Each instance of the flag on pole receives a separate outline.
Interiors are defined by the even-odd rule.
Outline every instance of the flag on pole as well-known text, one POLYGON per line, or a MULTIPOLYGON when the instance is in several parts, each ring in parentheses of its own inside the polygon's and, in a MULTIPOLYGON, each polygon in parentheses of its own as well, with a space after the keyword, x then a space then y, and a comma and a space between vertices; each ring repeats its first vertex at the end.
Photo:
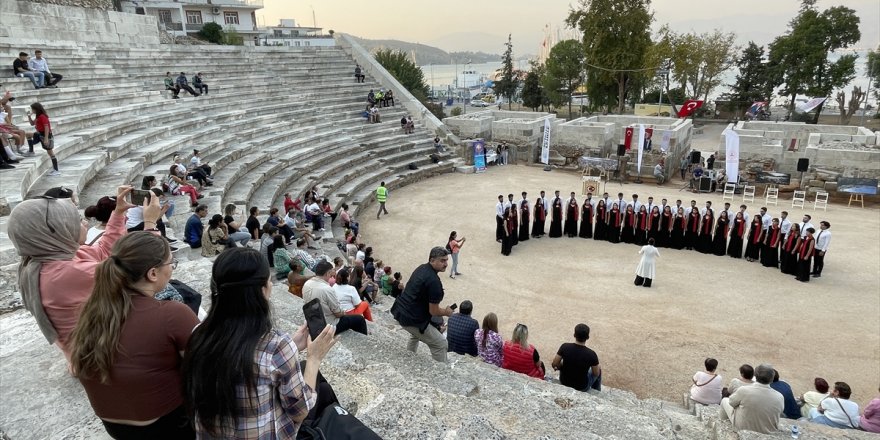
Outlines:
POLYGON ((757 113, 768 103, 765 101, 755 101, 749 108, 746 112, 748 114, 753 116, 757 115, 757 113))
POLYGON ((810 111, 816 108, 824 102, 827 98, 823 97, 821 98, 813 98, 807 102, 799 105, 797 107, 798 110, 805 113, 810 111))
POLYGON ((549 118, 545 119, 543 138, 541 153, 541 162, 545 164, 549 164, 549 154, 551 131, 551 126, 549 118))
POLYGON ((678 115, 679 118, 682 118, 690 116, 697 109, 701 108, 704 102, 703 100, 692 100, 690 99, 685 101, 685 102, 679 110, 678 115))
POLYGON ((625 150, 628 151, 630 150, 634 131, 633 127, 627 127, 625 130, 625 137, 624 142, 625 146, 625 150))

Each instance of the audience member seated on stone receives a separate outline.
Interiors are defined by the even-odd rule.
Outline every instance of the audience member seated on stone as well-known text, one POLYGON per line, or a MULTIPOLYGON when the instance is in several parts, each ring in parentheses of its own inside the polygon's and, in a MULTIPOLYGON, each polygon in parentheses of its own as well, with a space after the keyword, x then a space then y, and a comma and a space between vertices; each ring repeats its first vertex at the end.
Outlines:
POLYGON ((791 388, 789 384, 783 381, 779 380, 779 376, 778 371, 774 371, 774 377, 770 387, 780 393, 784 399, 784 404, 783 417, 791 419, 799 419, 801 415, 799 406, 791 388))
POLYGON ((392 289, 392 283, 393 279, 392 270, 391 266, 385 266, 380 277, 379 285, 380 291, 385 295, 391 295, 392 289))
POLYGON ((329 217, 331 223, 336 220, 337 214, 333 209, 328 198, 324 198, 321 202, 321 208, 325 217, 329 217))
POLYGON ((447 331, 448 351, 457 353, 463 355, 477 356, 478 352, 477 345, 474 336, 475 332, 479 330, 480 326, 478 322, 470 316, 473 310, 473 305, 471 301, 465 300, 459 305, 458 312, 449 317, 447 324, 447 331))
POLYGON ((189 169, 194 171, 198 170, 204 173, 206 182, 207 182, 208 186, 212 186, 212 182, 211 178, 212 174, 212 169, 207 162, 202 162, 200 154, 200 150, 194 148, 190 162, 189 169))
POLYGON ((552 362, 553 369, 560 371, 559 379, 562 384, 580 391, 587 391, 591 390, 601 391, 601 370, 597 354, 591 349, 586 346, 586 342, 589 338, 590 329, 585 323, 577 324, 574 330, 574 343, 563 343, 560 347, 552 362))
POLYGON ((3 149, 8 157, 5 158, 8 162, 17 163, 21 156, 34 156, 34 154, 23 150, 23 146, 27 138, 27 133, 12 123, 13 110, 10 104, 15 98, 10 91, 6 91, 0 99, 0 140, 3 144, 3 149), (12 142, 15 146, 15 152, 12 151, 12 142))
POLYGON ((362 261, 365 259, 366 255, 365 250, 366 248, 366 244, 362 243, 358 243, 357 246, 357 251, 355 255, 354 261, 362 261))
POLYGON ((485 362, 500 367, 502 366, 504 341, 498 331, 498 320, 495 313, 491 312, 484 316, 482 323, 482 328, 475 330, 473 337, 475 341, 479 357, 485 362))
POLYGON ((870 401, 868 405, 865 408, 863 415, 861 416, 859 425, 862 430, 874 433, 880 433, 880 395, 870 401))
POLYGON ((436 154, 440 154, 444 151, 444 147, 439 137, 435 137, 433 141, 434 146, 436 154))
POLYGON ((729 398, 722 399, 721 404, 720 416, 722 420, 730 420, 736 430, 748 430, 766 434, 776 432, 778 428, 778 422, 784 408, 784 400, 781 394, 769 387, 774 375, 773 366, 761 364, 755 369, 755 378, 758 383, 748 386, 742 386, 729 398))
POLYGON ((63 76, 57 73, 51 72, 46 59, 42 57, 42 53, 41 50, 34 50, 35 57, 28 61, 28 67, 33 72, 41 72, 44 76, 44 83, 45 87, 53 88, 57 88, 56 84, 62 80, 63 76))
POLYGON ((175 82, 170 72, 166 72, 165 76, 164 81, 165 90, 169 90, 173 93, 172 99, 179 99, 180 88, 175 82))
POLYGON ((333 269, 334 273, 337 273, 344 268, 348 267, 347 266, 344 258, 338 256, 333 259, 334 268, 333 269))
POLYGON ((528 376, 543 379, 546 375, 546 371, 544 365, 536 348, 528 343, 528 329, 526 325, 517 323, 514 329, 512 339, 504 342, 503 347, 503 351, 502 368, 528 375, 528 376))
POLYGON ((207 206, 202 204, 197 206, 193 214, 189 218, 186 223, 184 231, 184 236, 183 241, 188 244, 194 249, 202 247, 202 238, 204 227, 201 220, 206 217, 208 213, 208 209, 207 206))
POLYGON ((323 220, 324 212, 319 204, 318 199, 312 199, 310 203, 307 205, 306 210, 307 216, 306 221, 312 223, 313 231, 324 231, 325 229, 323 224, 323 220))
POLYGON ((814 390, 805 392, 800 398, 798 403, 801 405, 801 413, 802 417, 809 418, 810 411, 817 408, 823 399, 827 398, 829 391, 829 385, 825 379, 821 378, 814 378, 814 390))
POLYGON ((176 165, 170 165, 167 181, 167 185, 170 193, 175 196, 183 194, 187 194, 189 197, 193 207, 198 206, 197 199, 203 198, 196 189, 196 188, 190 185, 184 180, 184 176, 178 173, 178 169, 176 165))
POLYGON ((333 288, 329 284, 329 279, 335 275, 332 270, 332 264, 322 260, 316 265, 314 270, 315 276, 304 283, 303 288, 303 300, 307 302, 317 298, 320 303, 327 323, 336 327, 336 333, 340 334, 350 329, 363 334, 368 334, 365 317, 358 315, 346 315, 340 304, 333 288))
MULTIPOLYGON (((144 223, 143 208, 139 206, 134 206, 126 212, 127 219, 126 222, 126 228, 128 232, 141 231, 145 228, 144 223)), ((162 236, 167 238, 166 233, 166 227, 161 217, 167 213, 170 208, 170 205, 161 203, 164 196, 164 194, 160 188, 151 188, 149 191, 160 200, 160 216, 156 223, 156 228, 162 236)), ((169 243, 175 241, 177 240, 169 240, 169 243)), ((177 249, 172 249, 173 251, 177 249)))
POLYGON ((439 330, 429 324, 432 316, 452 316, 453 310, 448 307, 441 308, 440 303, 444 297, 443 287, 438 273, 446 270, 448 263, 448 253, 445 248, 437 246, 431 249, 428 262, 417 267, 413 272, 409 281, 391 308, 391 314, 410 336, 407 346, 409 351, 416 352, 419 342, 423 342, 430 350, 432 357, 436 361, 443 362, 447 361, 447 342, 439 330))
POLYGON ((272 290, 269 269, 257 251, 247 248, 236 248, 222 254, 215 262, 212 271, 211 308, 205 321, 194 330, 187 346, 182 368, 184 393, 188 407, 192 410, 199 438, 255 438, 292 439, 307 416, 318 414, 336 399, 332 389, 318 372, 321 362, 335 342, 333 328, 327 325, 316 339, 310 340, 308 328, 303 325, 293 336, 274 328, 269 300, 272 290), (301 364, 299 357, 307 347, 306 363, 301 364))
POLYGON ((197 89, 200 94, 208 95, 208 85, 203 81, 202 74, 203 73, 199 72, 193 76, 192 80, 193 86, 197 89))
POLYGON ((315 270, 315 268, 319 261, 306 250, 306 240, 303 238, 299 238, 296 243, 296 249, 294 252, 294 257, 297 258, 306 265, 306 267, 313 271, 315 270))
POLYGON ((270 268, 274 268, 274 240, 275 236, 280 236, 278 229, 270 224, 268 223, 263 225, 263 229, 260 246, 260 253, 266 258, 270 268))
POLYGON ((212 186, 212 181, 202 168, 187 168, 187 166, 183 164, 184 159, 179 155, 173 155, 173 162, 177 167, 177 175, 188 179, 197 181, 200 186, 198 189, 201 190, 206 186, 212 186))
POLYGON ((46 174, 49 176, 60 176, 58 165, 58 161, 54 152, 54 133, 52 129, 48 114, 41 103, 35 102, 30 105, 30 109, 27 113, 28 123, 36 129, 27 140, 28 146, 28 156, 34 156, 33 148, 35 144, 40 144, 42 149, 46 151, 51 161, 53 170, 46 174), (36 117, 33 120, 32 115, 36 117))
POLYGON ((384 100, 384 106, 394 106, 395 104, 393 93, 390 89, 386 91, 385 91, 383 96, 384 100))
POLYGON ((705 371, 700 371, 695 374, 692 379, 693 384, 690 390, 690 398, 699 403, 706 405, 715 405, 720 403, 722 399, 722 393, 723 381, 722 377, 715 372, 719 362, 713 358, 708 358, 704 361, 705 371))
POLYGON ((414 123, 411 116, 406 116, 405 119, 404 128, 404 132, 407 134, 412 134, 414 131, 414 123))
POLYGON ((302 287, 307 280, 315 276, 314 272, 305 267, 303 263, 297 260, 292 260, 290 264, 291 270, 288 274, 287 279, 289 287, 288 291, 298 297, 302 298, 302 287))
POLYGON ((369 113, 370 119, 368 120, 372 123, 380 123, 381 121, 379 110, 376 105, 372 105, 370 108, 369 113))
MULTIPOLYGON (((17 253, 22 258, 18 271, 18 287, 24 306, 34 317, 43 336, 52 344, 56 344, 69 360, 69 337, 76 324, 81 306, 89 297, 95 284, 95 268, 110 255, 111 249, 118 239, 125 234, 125 211, 132 206, 125 198, 132 188, 125 186, 117 189, 116 206, 108 221, 101 240, 93 246, 85 246, 88 228, 71 199, 42 198, 23 201, 12 210, 7 223, 7 234, 17 253)), ((152 203, 145 208, 147 218, 152 220, 146 223, 152 227, 159 216, 159 203, 152 203)))
POLYGON ((294 238, 305 238, 309 249, 319 249, 316 244, 316 242, 320 237, 313 235, 310 229, 304 225, 303 216, 299 214, 293 209, 291 209, 284 218, 284 224, 292 230, 294 234, 294 238))
POLYGON ((362 315, 367 321, 373 321, 371 311, 367 301, 362 301, 355 287, 349 284, 349 269, 345 268, 336 273, 333 288, 336 294, 341 307, 345 314, 350 315, 362 315))
POLYGON ((368 109, 372 106, 377 102, 376 100, 375 93, 373 89, 371 89, 368 93, 367 97, 367 101, 369 105, 367 107, 368 109))
POLYGON ((653 175, 656 180, 657 185, 662 185, 665 181, 666 180, 663 172, 663 168, 661 164, 659 163, 658 163, 654 166, 653 171, 653 175))
POLYGON ((83 306, 79 321, 71 336, 71 370, 84 387, 92 407, 110 436, 117 439, 140 438, 193 438, 193 430, 184 407, 182 391, 181 358, 194 328, 200 321, 187 305, 173 301, 158 301, 153 297, 168 285, 177 264, 166 241, 150 232, 140 231, 123 236, 113 247, 112 255, 96 267, 94 290, 83 306))
POLYGON ((371 119, 370 111, 371 107, 371 104, 367 104, 364 110, 361 114, 361 115, 365 120, 367 123, 372 122, 371 119))
POLYGON ((277 234, 273 239, 272 247, 273 251, 272 252, 276 279, 281 280, 287 279, 288 275, 293 269, 292 263, 293 258, 284 245, 283 237, 277 234))
POLYGON ((384 91, 385 90, 381 89, 379 91, 375 92, 374 96, 376 103, 377 107, 383 107, 385 106, 384 95, 384 91))
POLYGON ((32 83, 35 89, 45 88, 45 75, 41 72, 30 69, 28 61, 29 54, 20 51, 18 58, 13 61, 13 75, 22 78, 28 78, 32 83))
POLYGON ((175 210, 175 203, 173 200, 169 200, 165 194, 166 189, 162 187, 168 185, 160 185, 155 176, 149 175, 151 176, 145 176, 142 181, 142 190, 158 189, 162 191, 162 195, 160 198, 160 204, 163 208, 167 206, 167 209, 164 213, 165 217, 170 219, 175 210))
POLYGON ((225 249, 231 247, 236 247, 234 242, 230 240, 225 224, 223 222, 223 216, 216 214, 208 221, 208 228, 204 230, 202 237, 201 255, 205 257, 213 257, 219 254, 225 249))
POLYGON ((116 201, 114 197, 103 196, 95 205, 87 207, 84 211, 83 217, 95 220, 97 224, 93 226, 88 230, 84 244, 90 246, 94 246, 102 237, 107 227, 107 224, 116 206, 116 201))
POLYGON ((359 64, 356 64, 356 66, 354 70, 354 74, 357 83, 363 83, 365 78, 365 76, 362 72, 362 70, 359 64))
POLYGON ((245 226, 241 223, 236 221, 234 217, 237 213, 237 207, 233 204, 227 204, 224 209, 224 214, 223 221, 226 226, 229 235, 229 239, 233 242, 238 243, 242 246, 247 246, 247 245, 251 238, 251 234, 245 226))
POLYGON ((854 429, 858 430, 860 421, 858 404, 850 400, 851 392, 850 386, 844 382, 835 382, 833 389, 829 395, 821 401, 818 407, 810 411, 810 422, 841 429, 854 429))
POLYGON ((284 201, 283 203, 285 212, 289 212, 292 208, 296 211, 302 211, 302 201, 298 198, 294 201, 289 193, 284 193, 284 201))
POLYGON ((377 286, 379 292, 383 291, 381 283, 382 278, 385 273, 384 269, 385 267, 384 263, 381 259, 377 259, 374 264, 374 267, 372 276, 372 280, 377 286))
POLYGON ((372 281, 366 274, 363 265, 356 261, 351 272, 350 281, 351 285, 355 288, 362 299, 370 303, 379 303, 378 291, 379 289, 377 284, 372 281))
POLYGON ((251 236, 251 239, 256 240, 260 239, 261 231, 261 225, 259 220, 257 216, 259 215, 259 208, 255 206, 252 206, 249 211, 249 215, 246 221, 245 226, 251 236))
POLYGON ((186 77, 185 72, 180 72, 180 75, 176 79, 176 84, 181 90, 185 90, 193 96, 200 96, 200 93, 198 93, 189 86, 188 81, 186 77))
POLYGON ((278 208, 272 207, 269 212, 269 216, 267 219, 266 223, 275 227, 279 229, 278 230, 285 238, 285 242, 289 245, 294 237, 294 233, 292 229, 284 223, 283 219, 280 217, 279 213, 278 208))
POLYGON ((744 364, 739 368, 740 376, 741 377, 732 379, 728 387, 722 389, 722 397, 728 397, 734 393, 739 387, 754 384, 754 368, 750 365, 744 364))
POLYGON ((399 272, 394 272, 393 276, 393 280, 391 280, 391 292, 390 296, 397 298, 402 294, 405 289, 405 284, 402 279, 402 274, 399 272))

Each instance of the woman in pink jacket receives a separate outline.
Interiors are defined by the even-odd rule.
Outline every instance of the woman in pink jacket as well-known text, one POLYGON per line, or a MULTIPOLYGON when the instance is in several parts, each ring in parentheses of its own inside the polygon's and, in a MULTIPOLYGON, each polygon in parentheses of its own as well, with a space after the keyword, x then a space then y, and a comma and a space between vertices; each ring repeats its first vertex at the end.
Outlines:
MULTIPOLYGON (((110 255, 110 251, 115 242, 125 233, 125 213, 132 205, 125 200, 131 190, 131 186, 122 186, 117 189, 116 207, 111 215, 101 240, 93 246, 84 245, 88 226, 71 200, 47 197, 23 201, 11 212, 8 225, 8 236, 22 259, 18 272, 19 286, 24 305, 35 318, 41 331, 50 344, 57 344, 69 361, 70 355, 68 339, 78 320, 80 308, 90 295, 94 286, 95 267, 110 255)), ((160 216, 159 198, 153 198, 149 204, 144 204, 145 229, 155 228, 155 222, 160 216)))

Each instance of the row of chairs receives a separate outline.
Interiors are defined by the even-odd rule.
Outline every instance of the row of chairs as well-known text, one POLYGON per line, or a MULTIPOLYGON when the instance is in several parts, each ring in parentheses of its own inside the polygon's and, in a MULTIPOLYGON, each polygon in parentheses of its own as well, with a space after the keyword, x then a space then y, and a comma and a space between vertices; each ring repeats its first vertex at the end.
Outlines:
MULTIPOLYGON (((827 207, 829 198, 829 193, 825 191, 817 191, 813 203, 813 209, 822 209, 827 211, 827 207)), ((767 186, 764 192, 765 204, 778 206, 778 202, 779 188, 767 186)), ((795 190, 792 201, 792 208, 798 207, 804 208, 806 204, 806 191, 800 190, 795 190)), ((756 187, 753 185, 744 185, 742 196, 743 202, 755 203, 756 187)), ((727 199, 733 201, 737 185, 733 183, 726 183, 724 190, 722 200, 727 199)))

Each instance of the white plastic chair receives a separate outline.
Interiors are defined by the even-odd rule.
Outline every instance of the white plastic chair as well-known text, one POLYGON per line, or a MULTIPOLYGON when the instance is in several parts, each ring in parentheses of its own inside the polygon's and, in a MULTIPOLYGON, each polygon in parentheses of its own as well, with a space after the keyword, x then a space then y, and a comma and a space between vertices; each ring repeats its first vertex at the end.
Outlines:
POLYGON ((829 193, 824 191, 817 191, 814 202, 814 211, 820 208, 824 210, 822 211, 827 211, 827 206, 829 198, 829 193))
POLYGON ((793 197, 792 202, 792 208, 798 207, 802 208, 806 207, 805 206, 806 191, 796 190, 793 197))
POLYGON ((743 202, 749 202, 754 203, 756 188, 755 186, 751 186, 747 185, 744 187, 743 194, 743 202))
POLYGON ((769 187, 771 188, 767 188, 765 198, 765 205, 778 205, 778 197, 779 189, 774 187, 769 187))
POLYGON ((722 200, 727 199, 733 200, 735 192, 736 186, 736 184, 732 183, 726 183, 724 189, 723 193, 722 200))

